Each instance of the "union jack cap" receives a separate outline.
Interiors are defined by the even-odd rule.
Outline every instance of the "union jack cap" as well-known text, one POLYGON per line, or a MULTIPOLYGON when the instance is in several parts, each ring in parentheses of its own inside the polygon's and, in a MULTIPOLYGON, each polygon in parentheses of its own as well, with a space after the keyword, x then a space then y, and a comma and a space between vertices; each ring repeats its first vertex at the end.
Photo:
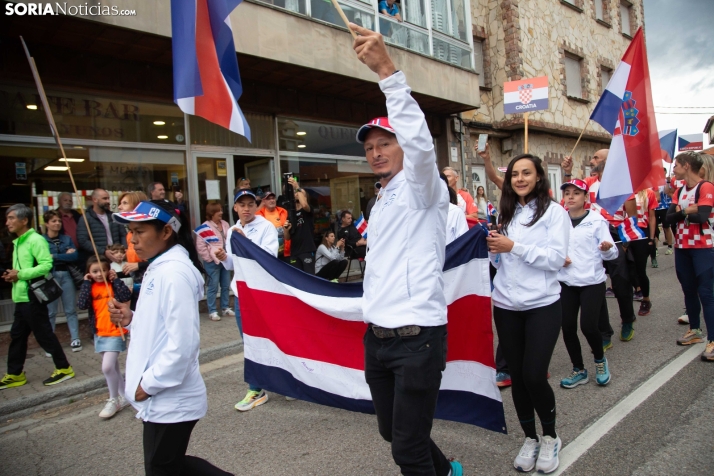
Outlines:
POLYGON ((577 188, 582 190, 587 193, 589 188, 586 182, 580 179, 573 179, 571 180, 566 182, 561 185, 561 190, 564 190, 566 187, 571 185, 576 187, 577 188))
POLYGON ((158 220, 171 226, 174 231, 177 233, 181 226, 180 222, 177 216, 164 209, 163 207, 149 201, 141 201, 133 211, 114 213, 113 215, 116 221, 125 224, 132 222, 140 222, 154 220, 158 220))
POLYGON ((358 131, 356 138, 357 142, 364 143, 367 134, 371 129, 376 128, 380 128, 389 132, 396 135, 395 131, 390 125, 387 117, 379 117, 372 120, 368 123, 362 126, 358 131))

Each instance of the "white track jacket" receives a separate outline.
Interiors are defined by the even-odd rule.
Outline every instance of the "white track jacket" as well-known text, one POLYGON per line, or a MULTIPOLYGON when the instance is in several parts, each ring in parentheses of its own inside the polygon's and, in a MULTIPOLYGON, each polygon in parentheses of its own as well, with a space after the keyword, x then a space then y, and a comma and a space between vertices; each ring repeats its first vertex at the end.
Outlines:
POLYGON ((618 250, 615 244, 607 251, 602 251, 597 247, 604 241, 614 243, 609 230, 609 223, 598 213, 591 210, 578 226, 571 228, 568 252, 568 256, 572 262, 569 266, 562 268, 558 273, 558 280, 570 286, 582 287, 601 283, 606 280, 605 270, 603 266, 603 260, 612 260, 618 258, 618 250))
POLYGON ((132 336, 126 363, 126 398, 138 411, 137 418, 154 423, 174 423, 197 420, 203 417, 207 411, 206 387, 199 371, 200 329, 198 304, 203 295, 204 281, 198 270, 193 266, 185 249, 179 245, 175 245, 150 264, 144 276, 136 309, 130 327, 132 336), (152 397, 142 402, 133 401, 140 382, 143 389, 152 397))

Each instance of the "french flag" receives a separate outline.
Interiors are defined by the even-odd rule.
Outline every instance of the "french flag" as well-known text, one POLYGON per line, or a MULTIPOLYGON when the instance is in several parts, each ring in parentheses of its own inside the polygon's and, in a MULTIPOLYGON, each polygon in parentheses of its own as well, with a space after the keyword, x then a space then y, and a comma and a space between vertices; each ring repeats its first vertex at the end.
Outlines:
POLYGON ((638 226, 635 217, 628 217, 618 226, 617 230, 620 237, 623 243, 639 240, 647 238, 647 236, 642 229, 638 226))
POLYGON ((194 228, 194 233, 200 238, 204 241, 209 244, 220 244, 220 239, 212 228, 208 225, 204 223, 195 229, 194 228))
POLYGON ((660 146, 662 152, 661 159, 668 163, 671 163, 675 153, 677 142, 677 136, 678 130, 674 129, 670 130, 659 131, 658 136, 659 136, 660 146))
POLYGON ((368 225, 368 224, 363 215, 362 213, 359 218, 355 224, 355 226, 362 237, 366 239, 368 235, 367 231, 368 225))
POLYGON ((250 141, 251 137, 250 128, 237 102, 243 91, 229 16, 242 0, 171 0, 171 6, 174 101, 184 113, 199 116, 245 137, 250 141))
MULTIPOLYGON (((305 273, 273 257, 236 232, 231 239, 232 252, 237 256, 235 271, 244 335, 245 381, 261 388, 307 401, 357 412, 374 413, 369 388, 365 380, 363 337, 368 328, 362 317, 362 283, 333 283, 305 273)), ((448 306, 448 349, 446 369, 443 374, 436 412, 437 418, 475 425, 498 432, 506 432, 502 400, 495 379, 488 256, 485 239, 487 233, 480 227, 475 227, 447 246, 444 270, 445 295, 448 306)))
POLYGON ((658 187, 664 184, 664 173, 661 161, 661 151, 654 111, 644 37, 641 27, 635 35, 590 117, 613 135, 608 157, 598 192, 597 203, 611 214, 616 212, 632 194, 647 188, 658 187))

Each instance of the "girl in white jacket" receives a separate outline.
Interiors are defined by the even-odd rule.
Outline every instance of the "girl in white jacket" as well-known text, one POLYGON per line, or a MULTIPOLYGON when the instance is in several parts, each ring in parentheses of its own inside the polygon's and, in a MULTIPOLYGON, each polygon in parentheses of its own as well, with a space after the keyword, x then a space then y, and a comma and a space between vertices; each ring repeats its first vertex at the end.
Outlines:
POLYGON ((602 337, 598 327, 598 321, 605 302, 606 280, 603 260, 609 261, 618 257, 618 248, 613 244, 607 221, 598 213, 592 213, 584 208, 588 193, 588 186, 583 180, 575 179, 563 184, 560 189, 564 191, 564 204, 568 211, 572 225, 567 258, 564 266, 558 273, 561 289, 562 322, 563 338, 573 366, 571 375, 561 380, 561 388, 571 388, 588 383, 588 374, 584 366, 580 344, 577 334, 578 315, 580 311, 580 326, 595 358, 597 385, 607 385, 611 378, 607 361, 604 354, 602 337))
POLYGON ((143 420, 144 461, 146 474, 202 474, 209 468, 214 471, 209 474, 228 474, 202 459, 185 455, 191 433, 198 420, 206 414, 207 408, 206 388, 200 373, 198 358, 200 346, 198 301, 202 298, 204 285, 201 262, 194 245, 192 231, 185 216, 174 210, 170 202, 158 200, 141 202, 133 211, 113 214, 116 220, 129 225, 135 251, 140 258, 150 262, 142 282, 142 291, 137 302, 136 311, 132 312, 128 303, 120 303, 114 300, 109 305, 113 323, 126 327, 131 325, 132 339, 126 362, 126 397, 138 411, 137 417, 143 420))

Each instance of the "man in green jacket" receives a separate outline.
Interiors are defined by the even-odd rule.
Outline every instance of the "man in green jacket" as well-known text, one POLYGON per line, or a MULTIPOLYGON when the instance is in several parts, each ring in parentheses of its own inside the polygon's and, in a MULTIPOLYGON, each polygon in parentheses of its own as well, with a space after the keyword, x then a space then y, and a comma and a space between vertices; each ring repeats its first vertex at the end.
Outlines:
POLYGON ((52 269, 53 262, 47 241, 30 227, 32 216, 32 210, 24 204, 16 204, 9 208, 6 215, 6 224, 9 232, 16 234, 12 257, 13 269, 5 271, 2 276, 5 281, 12 283, 12 298, 15 305, 14 319, 10 333, 11 340, 8 353, 8 372, 0 381, 0 389, 22 386, 28 382, 23 369, 27 352, 27 343, 30 333, 34 333, 36 340, 45 351, 51 354, 56 368, 50 377, 43 381, 43 385, 53 385, 74 377, 74 373, 50 324, 47 303, 40 303, 29 290, 30 280, 44 276, 52 269))

